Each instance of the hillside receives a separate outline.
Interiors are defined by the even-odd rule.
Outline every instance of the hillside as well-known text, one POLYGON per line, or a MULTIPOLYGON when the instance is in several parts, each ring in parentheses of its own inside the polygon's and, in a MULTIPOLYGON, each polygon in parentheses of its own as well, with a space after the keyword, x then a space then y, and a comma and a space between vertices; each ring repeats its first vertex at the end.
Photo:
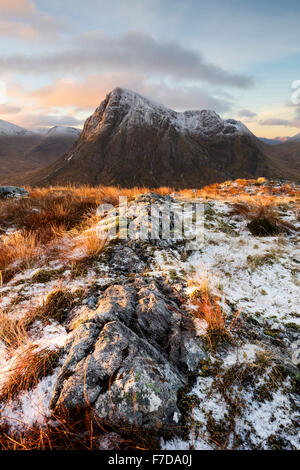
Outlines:
POLYGON ((297 135, 289 139, 283 143, 275 146, 272 150, 274 151, 275 157, 280 165, 285 165, 286 167, 295 169, 296 171, 300 171, 300 134, 297 135))

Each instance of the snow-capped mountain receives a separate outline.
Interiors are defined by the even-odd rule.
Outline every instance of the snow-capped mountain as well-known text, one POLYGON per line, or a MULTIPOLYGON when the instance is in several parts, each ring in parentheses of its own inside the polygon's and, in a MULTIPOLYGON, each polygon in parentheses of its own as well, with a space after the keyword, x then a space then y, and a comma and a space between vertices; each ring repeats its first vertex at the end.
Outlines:
POLYGON ((54 137, 59 136, 57 137, 63 136, 67 136, 71 137, 78 138, 81 132, 81 130, 73 127, 61 126, 55 126, 51 128, 46 130, 45 135, 45 136, 50 137, 54 137))
POLYGON ((136 186, 156 187, 161 186, 186 187, 200 187, 207 184, 242 177, 256 177, 261 176, 291 179, 300 177, 297 173, 285 168, 273 160, 272 153, 268 154, 268 147, 253 135, 244 124, 233 119, 223 120, 216 112, 209 110, 197 110, 177 112, 144 97, 137 93, 121 88, 117 88, 109 93, 85 124, 81 135, 70 151, 52 165, 36 173, 30 183, 43 185, 48 184, 63 184, 67 182, 75 183, 117 185, 129 187, 136 186))
POLYGON ((210 135, 236 133, 251 133, 248 129, 242 122, 231 119, 223 120, 216 112, 209 110, 191 110, 183 112, 177 112, 129 90, 120 88, 115 88, 107 97, 96 110, 94 114, 86 123, 85 129, 90 135, 97 134, 105 123, 109 123, 110 118, 114 115, 116 109, 122 110, 122 125, 128 127, 150 126, 155 127, 168 126, 173 128, 182 133, 193 133, 206 135, 210 135), (103 109, 103 105, 108 98, 109 103, 101 119, 97 119, 102 113, 103 109))
POLYGON ((32 132, 31 132, 26 129, 6 121, 2 120, 0 120, 0 136, 27 136, 32 135, 32 132))
POLYGON ((300 142, 300 133, 297 134, 289 139, 290 142, 300 142))

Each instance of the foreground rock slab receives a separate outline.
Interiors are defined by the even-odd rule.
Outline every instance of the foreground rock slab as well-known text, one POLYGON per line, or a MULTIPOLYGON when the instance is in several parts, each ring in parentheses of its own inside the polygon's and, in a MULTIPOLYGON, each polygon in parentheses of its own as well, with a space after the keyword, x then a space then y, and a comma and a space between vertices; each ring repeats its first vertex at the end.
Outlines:
POLYGON ((155 429, 178 426, 181 416, 177 403, 177 393, 187 382, 189 374, 195 371, 199 362, 206 355, 195 337, 192 321, 177 306, 164 291, 166 287, 161 285, 156 281, 137 279, 130 285, 116 285, 109 287, 101 298, 95 311, 88 310, 80 325, 74 332, 66 348, 67 358, 58 377, 51 403, 52 409, 64 409, 70 411, 88 406, 92 407, 96 416, 104 422, 120 426, 137 426, 148 429, 155 429))

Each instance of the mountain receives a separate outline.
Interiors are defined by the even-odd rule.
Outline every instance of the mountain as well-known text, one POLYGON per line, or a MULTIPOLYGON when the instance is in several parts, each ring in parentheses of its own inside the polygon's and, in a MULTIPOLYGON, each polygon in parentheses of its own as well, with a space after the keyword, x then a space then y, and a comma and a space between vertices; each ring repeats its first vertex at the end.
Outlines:
POLYGON ((49 185, 72 183, 97 185, 146 186, 200 187, 207 184, 236 178, 265 176, 287 179, 300 176, 285 168, 272 158, 272 154, 268 155, 268 146, 255 137, 241 122, 232 119, 222 120, 218 114, 209 110, 177 112, 156 103, 134 92, 117 87, 109 93, 91 117, 87 119, 80 137, 71 150, 50 166, 34 173, 30 177, 30 184, 49 185))
POLYGON ((23 175, 30 171, 49 165, 70 149, 79 136, 81 132, 77 129, 61 126, 57 126, 51 129, 36 130, 30 131, 6 121, 0 120, 0 184, 13 183, 18 179, 18 175, 21 175, 20 179, 22 183, 23 175))
POLYGON ((6 136, 27 136, 33 133, 21 127, 6 121, 2 120, 0 120, 0 137, 6 136))
POLYGON ((284 142, 278 145, 272 149, 274 153, 276 161, 281 165, 284 165, 297 171, 300 171, 300 132, 298 134, 284 142))
POLYGON ((272 138, 274 139, 260 137, 259 140, 260 140, 265 143, 269 145, 276 145, 284 142, 290 139, 290 137, 278 137, 272 138))
POLYGON ((298 133, 298 134, 294 136, 289 139, 289 142, 293 142, 291 143, 295 142, 299 143, 300 141, 300 133, 298 133))
POLYGON ((40 138, 39 136, 34 133, 16 125, 2 120, 0 120, 0 183, 7 183, 10 177, 15 175, 18 173, 27 171, 37 167, 35 162, 28 158, 26 154, 30 148, 37 144, 40 138))
POLYGON ((28 155, 42 166, 48 165, 57 160, 60 156, 69 151, 72 147, 74 143, 79 137, 81 131, 78 129, 70 127, 59 126, 55 126, 54 128, 48 129, 41 134, 40 140, 37 145, 33 147, 29 150, 28 155))

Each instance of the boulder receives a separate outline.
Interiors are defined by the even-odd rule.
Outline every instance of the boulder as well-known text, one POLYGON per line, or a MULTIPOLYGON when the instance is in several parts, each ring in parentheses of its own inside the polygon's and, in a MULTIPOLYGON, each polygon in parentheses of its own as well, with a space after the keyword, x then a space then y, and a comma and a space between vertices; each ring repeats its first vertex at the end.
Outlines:
POLYGON ((138 279, 131 284, 110 286, 103 294, 96 310, 90 312, 86 321, 75 330, 66 347, 67 357, 57 380, 51 403, 52 410, 63 409, 68 411, 89 406, 101 421, 116 426, 137 426, 147 429, 157 429, 178 426, 181 415, 177 403, 177 394, 180 388, 187 384, 189 375, 196 371, 199 361, 205 357, 200 341, 195 337, 192 320, 183 312, 179 310, 170 292, 166 293, 166 287, 153 280, 138 279))
POLYGON ((21 188, 13 186, 0 186, 0 199, 13 198, 18 198, 27 197, 29 196, 29 192, 23 188, 21 188))

